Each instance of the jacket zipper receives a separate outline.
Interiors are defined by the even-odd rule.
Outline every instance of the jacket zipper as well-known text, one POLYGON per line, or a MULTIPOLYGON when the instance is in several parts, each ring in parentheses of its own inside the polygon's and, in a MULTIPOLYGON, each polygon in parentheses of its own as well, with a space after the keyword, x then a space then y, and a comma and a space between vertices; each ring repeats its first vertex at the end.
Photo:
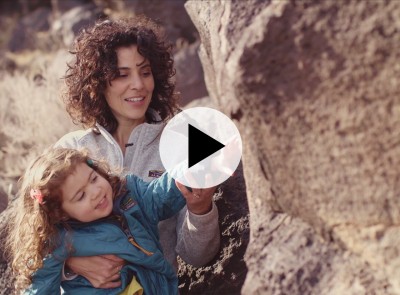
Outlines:
POLYGON ((150 256, 154 254, 153 252, 148 251, 140 246, 134 239, 133 237, 128 237, 129 242, 133 245, 139 249, 148 256, 150 256))
POLYGON ((113 137, 105 128, 98 124, 98 125, 96 124, 97 127, 102 127, 100 128, 99 128, 101 135, 104 138, 108 141, 113 145, 114 151, 116 150, 118 155, 119 164, 119 168, 123 169, 124 167, 124 156, 120 147, 116 140, 113 137), (104 135, 105 131, 107 136, 104 135), (102 130, 103 129, 105 130, 102 130))
POLYGON ((121 215, 121 221, 122 229, 127 237, 129 242, 134 246, 137 247, 137 248, 148 256, 150 256, 154 254, 154 252, 149 251, 140 246, 136 241, 130 231, 128 225, 127 227, 125 216, 123 215, 121 215))

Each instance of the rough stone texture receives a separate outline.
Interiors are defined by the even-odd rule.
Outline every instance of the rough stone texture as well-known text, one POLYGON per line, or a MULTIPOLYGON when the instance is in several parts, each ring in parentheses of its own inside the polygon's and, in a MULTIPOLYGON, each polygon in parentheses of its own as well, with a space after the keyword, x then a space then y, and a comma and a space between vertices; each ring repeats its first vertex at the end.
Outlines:
POLYGON ((222 109, 238 122, 244 144, 243 162, 250 213, 250 244, 246 253, 248 274, 241 294, 400 294, 400 231, 400 181, 400 104, 399 87, 400 67, 398 63, 400 56, 400 1, 222 1, 205 1, 189 0, 185 6, 200 34, 202 43, 200 53, 209 94, 222 109))
POLYGON ((39 32, 45 31, 49 29, 49 18, 52 11, 48 8, 44 7, 40 7, 26 15, 18 22, 13 31, 10 40, 8 44, 8 49, 12 52, 17 52, 28 49, 34 49, 37 45, 37 41, 34 36, 39 32))
POLYGON ((174 62, 176 70, 176 90, 180 92, 181 96, 180 105, 185 106, 194 99, 201 98, 208 95, 204 80, 204 75, 201 64, 198 54, 199 42, 197 42, 192 44, 184 46, 178 50, 174 56, 174 62))
MULTIPOLYGON (((191 43, 195 42, 198 38, 198 34, 184 7, 185 0, 175 0, 171 1, 159 0, 149 0, 145 1, 139 0, 125 0, 122 5, 124 6, 126 11, 130 11, 136 15, 143 14, 148 16, 161 24, 167 33, 169 39, 174 43, 179 39, 183 39, 191 43)), ((114 1, 121 4, 122 1, 114 1)))
POLYGON ((100 9, 93 4, 86 4, 88 5, 77 6, 69 10, 62 14, 59 18, 55 19, 51 25, 51 33, 55 39, 60 38, 64 44, 67 48, 71 47, 76 35, 82 30, 86 27, 93 25, 96 21, 104 16, 100 9))

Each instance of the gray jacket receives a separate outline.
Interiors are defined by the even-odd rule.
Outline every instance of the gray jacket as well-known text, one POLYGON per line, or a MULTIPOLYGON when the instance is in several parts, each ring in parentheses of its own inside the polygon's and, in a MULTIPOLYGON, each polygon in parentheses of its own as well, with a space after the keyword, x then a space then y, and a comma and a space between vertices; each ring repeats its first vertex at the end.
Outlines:
MULTIPOLYGON (((98 159, 104 159, 110 164, 112 169, 117 169, 134 174, 146 181, 150 181, 159 176, 164 170, 159 153, 159 142, 162 131, 165 125, 163 123, 157 124, 152 124, 144 123, 134 128, 129 138, 129 143, 124 156, 113 136, 101 126, 97 125, 100 134, 95 133, 92 129, 75 131, 65 135, 54 145, 57 147, 67 147, 77 149, 87 148, 90 152, 92 157, 98 159)), ((203 266, 207 263, 215 256, 219 249, 220 243, 220 236, 218 220, 218 210, 214 203, 212 210, 208 213, 204 215, 196 215, 188 211, 186 206, 177 214, 171 218, 160 222, 159 224, 160 240, 164 253, 165 258, 177 269, 177 255, 179 255, 184 261, 197 267, 203 266)))

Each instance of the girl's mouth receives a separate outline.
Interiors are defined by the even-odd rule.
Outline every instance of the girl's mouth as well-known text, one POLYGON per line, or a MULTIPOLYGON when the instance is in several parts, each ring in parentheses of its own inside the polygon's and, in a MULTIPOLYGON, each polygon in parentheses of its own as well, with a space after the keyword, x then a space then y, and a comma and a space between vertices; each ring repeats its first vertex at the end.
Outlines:
POLYGON ((106 206, 107 208, 108 202, 105 196, 104 196, 102 200, 99 202, 95 208, 96 209, 104 209, 106 206))

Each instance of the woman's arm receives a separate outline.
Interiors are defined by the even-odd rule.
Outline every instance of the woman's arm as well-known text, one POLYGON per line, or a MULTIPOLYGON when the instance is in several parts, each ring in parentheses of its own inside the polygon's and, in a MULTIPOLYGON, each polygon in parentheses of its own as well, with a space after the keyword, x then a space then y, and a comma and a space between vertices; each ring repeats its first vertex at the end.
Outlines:
MULTIPOLYGON (((179 213, 177 223, 177 240, 176 251, 179 256, 187 263, 197 267, 203 266, 212 260, 218 252, 220 247, 220 233, 218 219, 218 210, 212 199, 216 188, 209 188, 205 189, 193 189, 194 194, 186 194, 187 208, 183 208, 179 213)), ((178 182, 178 187, 183 191, 187 188, 181 187, 178 182)))
MULTIPOLYGON (((187 210, 184 209, 180 211, 177 222, 177 244, 175 250, 180 257, 186 262, 196 267, 200 267, 210 262, 218 252, 220 247, 220 234, 218 218, 218 211, 216 206, 212 200, 215 189, 212 188, 208 189, 203 189, 197 194, 198 198, 187 198, 187 210)), ((240 137, 235 136, 229 140, 229 148, 222 149, 223 157, 218 157, 219 163, 213 162, 215 166, 213 170, 219 171, 228 175, 232 175, 234 171, 225 168, 231 166, 227 164, 235 160, 237 154, 241 154, 241 142, 240 137)), ((208 174, 206 177, 210 177, 208 174)))
POLYGON ((124 260, 114 255, 103 255, 99 256, 77 257, 70 257, 66 262, 67 267, 75 273, 80 275, 84 277, 91 283, 93 287, 106 289, 119 287, 121 283, 120 278, 120 270, 124 264, 124 260))

